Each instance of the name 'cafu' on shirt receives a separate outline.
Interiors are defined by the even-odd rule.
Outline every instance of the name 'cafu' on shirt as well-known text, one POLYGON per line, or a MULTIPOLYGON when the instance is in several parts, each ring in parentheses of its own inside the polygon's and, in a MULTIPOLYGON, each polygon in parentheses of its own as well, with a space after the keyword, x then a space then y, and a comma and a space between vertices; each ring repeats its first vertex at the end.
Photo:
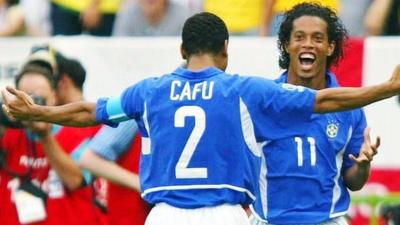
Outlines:
POLYGON ((193 83, 195 84, 191 86, 189 81, 183 82, 179 80, 173 80, 171 83, 170 96, 170 100, 176 101, 189 100, 195 100, 199 98, 201 98, 205 100, 207 100, 211 99, 213 95, 214 81, 204 81, 197 83, 193 83))

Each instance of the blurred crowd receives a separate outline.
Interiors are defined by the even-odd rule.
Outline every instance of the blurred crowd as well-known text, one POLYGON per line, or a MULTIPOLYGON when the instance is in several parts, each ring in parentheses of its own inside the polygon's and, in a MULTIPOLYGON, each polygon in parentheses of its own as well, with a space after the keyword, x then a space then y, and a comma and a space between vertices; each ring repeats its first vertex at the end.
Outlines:
MULTIPOLYGON (((229 32, 233 35, 248 35, 275 36, 281 21, 283 12, 300 2, 308 2, 303 0, 176 0, 0 0, 0 36, 42 36, 65 35, 76 35, 85 34, 99 36, 175 36, 179 35, 185 19, 197 12, 206 11, 216 14, 222 18, 228 26, 229 32)), ((396 0, 316 0, 323 5, 329 6, 337 11, 351 36, 400 35, 400 1, 396 0)))

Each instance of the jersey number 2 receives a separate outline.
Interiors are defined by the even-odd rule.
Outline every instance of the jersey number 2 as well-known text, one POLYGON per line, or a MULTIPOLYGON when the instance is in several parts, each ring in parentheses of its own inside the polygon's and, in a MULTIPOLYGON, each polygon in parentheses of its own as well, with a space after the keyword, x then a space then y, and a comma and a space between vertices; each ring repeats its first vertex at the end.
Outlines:
POLYGON ((203 109, 197 106, 183 106, 178 109, 175 113, 174 122, 174 126, 180 128, 185 127, 185 117, 194 117, 195 121, 194 127, 185 145, 181 155, 179 159, 175 168, 176 178, 180 179, 197 178, 208 178, 208 173, 207 168, 203 167, 193 168, 188 168, 189 163, 204 132, 206 124, 206 115, 203 109))

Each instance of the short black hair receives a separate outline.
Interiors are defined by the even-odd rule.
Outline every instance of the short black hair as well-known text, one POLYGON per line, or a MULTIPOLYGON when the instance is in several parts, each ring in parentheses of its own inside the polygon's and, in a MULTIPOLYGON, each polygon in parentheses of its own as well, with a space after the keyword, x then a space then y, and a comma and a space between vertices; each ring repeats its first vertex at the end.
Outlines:
POLYGON ((43 66, 39 64, 32 62, 34 63, 29 63, 25 64, 17 75, 15 79, 15 86, 18 88, 20 80, 27 74, 32 73, 39 74, 45 77, 49 82, 51 87, 54 89, 56 88, 56 84, 54 75, 52 74, 52 70, 48 67, 47 66, 43 66))
POLYGON ((184 25, 182 33, 182 48, 187 52, 188 56, 196 54, 211 53, 215 55, 219 54, 223 50, 225 41, 229 39, 228 31, 226 26, 222 19, 215 15, 211 13, 206 12, 202 12, 194 15, 187 19, 184 25))
POLYGON ((81 90, 83 89, 83 85, 85 81, 86 75, 86 71, 82 65, 78 60, 64 57, 65 56, 56 56, 58 68, 58 76, 62 76, 65 75, 71 78, 75 86, 81 90))
POLYGON ((290 62, 290 57, 288 52, 286 52, 285 46, 289 45, 294 20, 295 20, 303 16, 312 16, 319 17, 327 23, 328 43, 335 43, 335 48, 331 56, 328 56, 326 68, 330 68, 332 64, 333 65, 337 64, 339 60, 343 57, 344 47, 345 42, 348 38, 348 34, 346 30, 338 16, 335 11, 318 3, 302 3, 295 6, 284 14, 284 19, 280 27, 278 35, 278 46, 280 51, 279 66, 283 69, 288 69, 290 62))

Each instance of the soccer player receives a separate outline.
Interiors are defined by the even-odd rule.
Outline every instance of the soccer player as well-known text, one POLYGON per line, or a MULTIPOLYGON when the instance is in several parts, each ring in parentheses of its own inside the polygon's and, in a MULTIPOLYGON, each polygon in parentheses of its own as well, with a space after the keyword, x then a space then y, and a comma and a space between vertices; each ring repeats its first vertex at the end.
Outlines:
MULTIPOLYGON (((371 144, 364 114, 363 109, 356 109, 351 111, 323 114, 314 114, 309 124, 309 129, 301 136, 293 136, 268 143, 264 148, 264 156, 260 181, 261 185, 260 193, 251 208, 255 216, 254 224, 347 224, 344 216, 348 209, 350 202, 349 189, 353 191, 361 189, 366 182, 370 172, 370 165, 379 145, 379 138, 376 144, 371 144)), ((344 43, 348 34, 333 10, 315 3, 304 3, 296 6, 286 13, 279 32, 280 66, 286 70, 276 82, 281 83, 288 83, 307 87, 318 90, 326 88, 339 86, 335 76, 329 69, 342 56, 344 43)))
POLYGON ((5 103, 2 108, 14 119, 46 121, 78 126, 85 126, 101 123, 115 125, 124 120, 133 119, 137 121, 142 137, 142 149, 140 173, 142 195, 147 202, 155 205, 146 220, 147 225, 160 224, 209 224, 213 225, 232 224, 250 224, 242 206, 254 201, 258 185, 261 151, 257 142, 270 141, 295 135, 301 135, 304 131, 306 122, 310 119, 312 112, 326 112, 354 108, 396 95, 400 92, 400 67, 396 68, 391 80, 382 84, 363 88, 348 88, 326 89, 317 91, 302 87, 285 84, 279 85, 266 79, 226 74, 224 71, 227 65, 228 32, 224 23, 220 18, 210 13, 200 13, 191 17, 186 21, 183 29, 181 51, 183 58, 187 60, 187 68, 179 68, 169 74, 160 77, 146 79, 130 87, 119 97, 100 99, 97 103, 83 102, 54 107, 47 107, 34 104, 25 93, 10 87, 2 92, 5 103), (292 126, 299 130, 287 129, 292 126))

